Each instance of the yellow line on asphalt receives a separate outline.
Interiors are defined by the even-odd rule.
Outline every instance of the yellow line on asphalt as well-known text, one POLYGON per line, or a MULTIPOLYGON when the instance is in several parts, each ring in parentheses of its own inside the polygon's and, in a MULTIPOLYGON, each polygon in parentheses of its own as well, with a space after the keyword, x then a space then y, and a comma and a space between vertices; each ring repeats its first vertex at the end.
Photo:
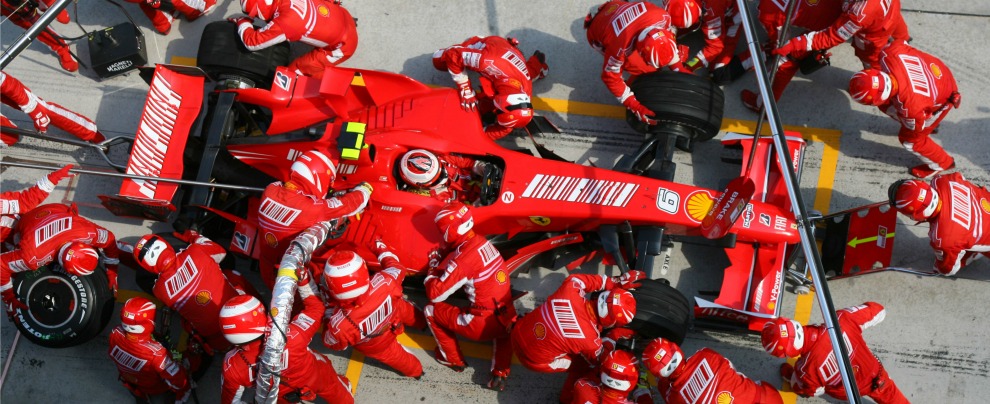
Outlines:
POLYGON ((345 375, 349 380, 351 384, 351 393, 356 395, 359 380, 363 369, 365 355, 355 349, 352 353, 346 370, 345 375))
POLYGON ((188 66, 196 66, 197 59, 193 57, 172 56, 169 63, 172 64, 188 66))

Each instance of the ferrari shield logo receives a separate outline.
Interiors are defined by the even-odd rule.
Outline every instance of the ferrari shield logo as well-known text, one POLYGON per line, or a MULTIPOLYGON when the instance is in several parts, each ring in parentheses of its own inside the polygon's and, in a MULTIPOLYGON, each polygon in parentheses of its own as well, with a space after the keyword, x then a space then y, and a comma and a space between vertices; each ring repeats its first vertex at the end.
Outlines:
POLYGON ((535 224, 541 226, 545 226, 549 225, 551 221, 549 218, 541 216, 529 216, 530 220, 535 224))

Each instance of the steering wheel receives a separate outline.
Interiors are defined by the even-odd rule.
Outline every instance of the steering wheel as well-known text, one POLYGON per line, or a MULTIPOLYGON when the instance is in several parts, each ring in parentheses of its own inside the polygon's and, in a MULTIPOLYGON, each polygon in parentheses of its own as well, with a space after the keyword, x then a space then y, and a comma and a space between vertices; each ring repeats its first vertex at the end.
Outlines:
POLYGON ((486 165, 483 173, 480 188, 480 197, 479 202, 480 206, 487 206, 492 204, 498 200, 501 184, 503 174, 501 169, 495 164, 490 163, 486 165))

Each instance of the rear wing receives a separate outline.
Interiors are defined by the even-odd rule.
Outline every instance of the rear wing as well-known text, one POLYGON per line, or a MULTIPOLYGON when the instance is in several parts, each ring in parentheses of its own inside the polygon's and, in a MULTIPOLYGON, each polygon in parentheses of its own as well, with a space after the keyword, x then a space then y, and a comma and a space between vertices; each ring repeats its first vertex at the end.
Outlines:
MULTIPOLYGON (((203 108, 205 73, 196 68, 161 64, 156 66, 144 108, 126 170, 127 174, 160 178, 181 179, 183 175, 183 155, 189 135, 203 108)), ((119 194, 112 196, 101 196, 104 206, 113 213, 120 216, 134 216, 159 220, 168 220, 167 213, 175 211, 175 198, 180 184, 140 179, 124 179, 119 194)))

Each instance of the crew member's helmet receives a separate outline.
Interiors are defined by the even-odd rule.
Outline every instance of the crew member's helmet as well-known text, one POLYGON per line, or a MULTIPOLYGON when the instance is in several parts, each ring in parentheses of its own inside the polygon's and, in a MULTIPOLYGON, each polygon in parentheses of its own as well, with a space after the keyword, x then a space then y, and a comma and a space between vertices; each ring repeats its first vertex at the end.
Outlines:
POLYGON ((684 360, 684 356, 680 347, 671 341, 661 338, 656 338, 649 343, 644 350, 642 359, 643 364, 650 373, 658 377, 667 378, 671 376, 684 360))
POLYGON ((275 11, 277 7, 276 4, 276 0, 240 0, 242 12, 246 14, 251 18, 259 18, 266 21, 270 21, 274 16, 275 11))
POLYGON ((695 0, 667 0, 665 8, 671 18, 671 25, 675 27, 680 31, 688 32, 698 28, 702 11, 700 4, 695 0))
POLYGON ((600 380, 603 386, 622 392, 630 392, 636 385, 638 380, 639 374, 637 367, 637 361, 633 354, 624 350, 616 349, 609 353, 603 360, 601 364, 600 380))
POLYGON ((295 160, 291 166, 288 180, 297 186, 306 194, 319 197, 324 197, 336 178, 336 169, 335 165, 329 157, 319 151, 311 150, 302 154, 295 160))
POLYGON ((435 217, 435 222, 443 236, 444 241, 448 243, 458 243, 472 233, 474 223, 472 214, 468 206, 458 200, 447 204, 442 207, 435 217))
POLYGON ((324 271, 324 278, 334 298, 344 304, 350 304, 365 295, 369 289, 369 273, 365 261, 355 252, 348 250, 340 250, 333 253, 326 263, 324 271))
POLYGON ((133 297, 126 301, 123 306, 120 313, 121 319, 121 326, 125 332, 143 339, 149 337, 154 330, 155 326, 156 306, 149 299, 142 297, 133 297))
POLYGON ((941 210, 941 199, 937 192, 928 183, 918 180, 899 180, 891 185, 888 190, 888 195, 891 206, 901 213, 919 222, 929 220, 936 216, 941 210))
POLYGON ((597 302, 597 313, 600 319, 600 323, 603 328, 621 327, 632 321, 636 314, 637 303, 634 297, 629 291, 620 288, 616 288, 609 291, 602 292, 598 295, 597 302))
POLYGON ((804 345, 805 339, 804 330, 800 323, 786 318, 779 317, 765 323, 761 335, 761 341, 764 348, 767 352, 774 356, 783 358, 799 356, 804 345))
POLYGON ((69 273, 78 276, 85 276, 93 273, 99 262, 99 255, 95 248, 89 245, 79 241, 75 241, 63 245, 58 255, 61 266, 69 273))
POLYGON ((159 274, 171 265, 175 260, 176 254, 172 246, 166 240, 159 236, 154 234, 149 234, 144 236, 136 243, 133 251, 134 257, 138 264, 147 271, 157 274, 159 274))
POLYGON ((849 81, 849 94, 856 102, 866 105, 878 106, 884 104, 890 98, 892 91, 892 80, 889 74, 877 69, 868 69, 862 71, 856 72, 849 81))
POLYGON ((496 122, 500 125, 507 128, 518 128, 523 127, 529 123, 533 116, 533 108, 530 96, 524 93, 511 93, 509 94, 499 94, 494 97, 494 103, 497 109, 496 122))
POLYGON ((657 69, 680 62, 680 57, 676 41, 672 33, 665 29, 653 28, 644 30, 639 36, 636 43, 636 48, 646 64, 657 69))
POLYGON ((219 316, 220 325, 225 338, 231 343, 237 345, 253 341, 264 335, 268 323, 268 319, 263 304, 256 297, 249 295, 239 295, 228 300, 221 309, 219 316))

